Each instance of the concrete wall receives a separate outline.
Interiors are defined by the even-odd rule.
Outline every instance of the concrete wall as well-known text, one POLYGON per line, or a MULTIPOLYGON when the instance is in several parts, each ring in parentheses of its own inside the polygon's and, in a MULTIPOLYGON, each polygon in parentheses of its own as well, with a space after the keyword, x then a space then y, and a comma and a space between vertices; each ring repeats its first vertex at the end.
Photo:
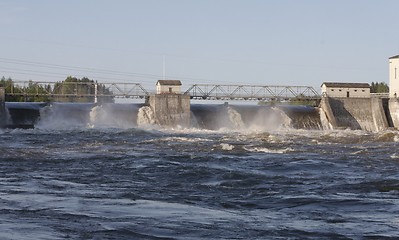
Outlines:
POLYGON ((156 88, 157 90, 157 94, 173 93, 180 94, 181 92, 181 86, 175 85, 163 85, 157 84, 156 88))
POLYGON ((371 99, 371 109, 374 125, 374 131, 380 131, 385 130, 390 127, 389 126, 387 116, 385 109, 383 105, 383 100, 382 98, 374 97, 372 98, 371 99))
POLYGON ((389 94, 390 98, 399 97, 399 56, 396 56, 389 59, 389 94), (396 97, 395 95, 396 92, 396 97))
POLYGON ((183 127, 188 127, 190 124, 190 95, 174 94, 158 94, 154 95, 151 95, 146 103, 152 108, 155 116, 155 122, 160 125, 165 126, 171 126, 173 127, 179 125, 183 127))
POLYGON ((398 130, 399 126, 399 98, 390 98, 389 101, 389 108, 390 114, 392 121, 393 127, 397 128, 398 130))
POLYGON ((5 91, 4 87, 0 87, 0 127, 4 127, 4 126, 6 123, 6 119, 7 119, 6 115, 5 104, 5 91))
POLYGON ((329 122, 334 129, 341 128, 349 128, 354 130, 359 129, 376 132, 388 128, 388 123, 383 105, 382 100, 377 98, 332 98, 324 97, 321 102, 320 106, 324 111, 329 122))

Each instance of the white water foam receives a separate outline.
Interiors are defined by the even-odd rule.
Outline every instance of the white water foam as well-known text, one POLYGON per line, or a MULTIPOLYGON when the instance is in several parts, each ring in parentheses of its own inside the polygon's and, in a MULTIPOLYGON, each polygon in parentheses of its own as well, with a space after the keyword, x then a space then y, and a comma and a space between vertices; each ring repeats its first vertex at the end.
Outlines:
POLYGON ((332 130, 333 128, 327 117, 326 113, 325 112, 322 108, 319 108, 320 121, 321 121, 322 126, 323 130, 332 130))
POLYGON ((36 128, 49 129, 65 129, 82 128, 86 128, 87 124, 87 117, 85 112, 83 108, 76 108, 77 105, 67 104, 52 104, 41 109, 40 110, 40 118, 38 122, 35 126, 36 128), (79 111, 73 111, 77 109, 79 111))
POLYGON ((239 112, 230 107, 229 106, 227 111, 230 122, 233 126, 234 129, 242 129, 246 126, 245 125, 239 112))
POLYGON ((7 107, 5 109, 5 118, 6 116, 5 120, 5 124, 7 124, 5 125, 12 124, 12 120, 11 116, 7 107))
POLYGON ((121 128, 125 129, 130 128, 134 128, 136 125, 133 116, 129 116, 135 112, 131 111, 128 111, 127 114, 122 115, 114 111, 113 105, 100 105, 92 108, 89 114, 90 120, 89 126, 93 128, 110 128, 108 127, 117 128, 121 128))
POLYGON ((274 107, 272 109, 274 113, 274 117, 275 115, 279 121, 280 124, 279 127, 280 128, 288 129, 292 127, 292 121, 291 119, 285 112, 278 108, 274 107))
POLYGON ((144 127, 155 124, 155 118, 153 110, 148 106, 144 106, 139 109, 137 119, 137 125, 140 127, 144 127))
POLYGON ((229 144, 223 143, 220 144, 220 145, 222 148, 222 150, 230 151, 234 149, 234 146, 229 144))
POLYGON ((262 109, 258 111, 249 124, 249 126, 247 130, 251 132, 278 131, 286 129, 292 129, 292 121, 290 117, 282 110, 278 108, 274 107, 272 108, 262 109))
POLYGON ((290 148, 278 149, 272 149, 260 147, 255 147, 251 148, 247 147, 244 147, 245 150, 251 152, 259 152, 268 153, 281 154, 286 153, 292 151, 294 150, 290 148))

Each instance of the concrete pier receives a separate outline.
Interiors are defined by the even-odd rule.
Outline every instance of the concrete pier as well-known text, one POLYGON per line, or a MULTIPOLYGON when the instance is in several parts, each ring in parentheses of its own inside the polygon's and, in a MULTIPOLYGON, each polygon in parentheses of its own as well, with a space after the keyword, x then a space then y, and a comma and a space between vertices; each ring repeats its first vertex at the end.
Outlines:
POLYGON ((175 94, 157 94, 149 96, 146 103, 150 106, 154 113, 155 121, 158 125, 173 127, 177 126, 188 127, 190 124, 190 96, 182 94, 175 94))
POLYGON ((4 127, 5 126, 7 117, 6 117, 5 100, 5 89, 4 87, 0 87, 0 127, 4 127))

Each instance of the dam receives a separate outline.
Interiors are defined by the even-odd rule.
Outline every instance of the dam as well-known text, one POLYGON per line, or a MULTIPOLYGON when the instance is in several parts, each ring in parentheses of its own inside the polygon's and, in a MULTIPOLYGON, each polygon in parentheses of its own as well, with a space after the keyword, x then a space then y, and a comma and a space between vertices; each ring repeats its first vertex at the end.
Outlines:
POLYGON ((343 129, 348 128, 354 130, 363 130, 376 132, 385 130, 394 126, 390 120, 390 113, 388 107, 388 99, 383 99, 378 97, 364 98, 339 98, 323 97, 320 104, 321 113, 322 117, 328 119, 329 129, 343 129))
POLYGON ((399 112, 399 102, 395 99, 390 100, 385 97, 371 95, 366 91, 365 95, 355 93, 362 92, 362 88, 357 89, 357 84, 351 84, 352 88, 348 88, 348 84, 333 84, 330 92, 325 91, 319 105, 315 107, 309 106, 298 106, 286 104, 245 105, 223 104, 190 104, 190 95, 180 94, 181 81, 169 81, 163 82, 161 80, 156 94, 149 95, 143 104, 93 103, 67 103, 55 102, 51 103, 21 102, 4 102, 4 95, 0 98, 1 126, 11 128, 51 128, 55 129, 97 127, 120 128, 152 127, 157 126, 169 128, 196 128, 214 130, 224 129, 239 130, 269 130, 285 128, 324 130, 335 129, 349 129, 376 132, 396 127, 399 121, 392 113, 399 112), (333 89, 343 95, 336 96, 332 94, 333 89))
MULTIPOLYGON (((322 125, 318 108, 306 106, 296 106, 284 105, 278 106, 264 105, 202 104, 190 104, 190 116, 188 123, 185 115, 183 124, 169 125, 158 124, 153 110, 147 104, 124 104, 112 103, 99 105, 92 103, 53 103, 49 104, 41 103, 10 103, 6 102, 7 126, 13 128, 25 127, 51 129, 97 128, 119 128, 123 129, 132 128, 194 128, 208 130, 253 130, 257 131, 295 128, 298 129, 322 129, 322 125)), ((176 114, 178 117, 169 121, 181 120, 181 114, 176 114)))
MULTIPOLYGON (((6 102, 6 95, 23 94, 27 100, 31 94, 41 95, 33 92, 6 93, 4 87, 0 87, 0 127, 17 128, 30 128, 48 126, 94 127, 98 126, 119 127, 136 127, 154 125, 169 128, 190 128, 219 129, 223 128, 236 129, 270 129, 284 127, 325 130, 332 129, 343 129, 362 130, 376 132, 399 127, 399 103, 396 92, 388 95, 371 94, 369 83, 352 83, 326 82, 321 85, 322 93, 321 97, 312 87, 276 86, 226 85, 203 85, 195 84, 185 91, 181 90, 182 83, 178 80, 158 80, 156 84, 156 93, 150 93, 139 84, 133 84, 131 89, 123 91, 121 85, 111 84, 115 89, 111 91, 100 84, 91 82, 83 88, 75 83, 74 89, 88 89, 88 92, 58 93, 52 97, 94 99, 93 103, 66 103, 58 102, 40 103, 6 102), (213 100, 249 100, 264 101, 265 105, 231 105, 227 103, 223 104, 191 104, 190 99, 213 100), (145 100, 144 104, 119 104, 105 101, 114 97, 137 97, 145 100), (291 101, 313 102, 313 106, 304 105, 300 106, 291 105, 291 101)), ((48 91, 43 95, 52 96, 47 94, 55 91, 48 91)), ((71 89, 69 85, 66 89, 71 89)))

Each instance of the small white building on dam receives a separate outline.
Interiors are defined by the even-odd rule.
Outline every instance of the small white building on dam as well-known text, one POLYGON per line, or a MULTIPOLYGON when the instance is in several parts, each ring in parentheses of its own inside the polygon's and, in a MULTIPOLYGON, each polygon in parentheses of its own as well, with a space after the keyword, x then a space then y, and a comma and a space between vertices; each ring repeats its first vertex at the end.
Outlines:
POLYGON ((181 88, 182 84, 180 80, 158 80, 156 84, 156 90, 157 94, 180 94, 181 92, 181 88))
POLYGON ((330 82, 324 82, 321 86, 322 97, 323 96, 331 97, 344 98, 370 98, 370 85, 367 83, 350 83, 330 82))

